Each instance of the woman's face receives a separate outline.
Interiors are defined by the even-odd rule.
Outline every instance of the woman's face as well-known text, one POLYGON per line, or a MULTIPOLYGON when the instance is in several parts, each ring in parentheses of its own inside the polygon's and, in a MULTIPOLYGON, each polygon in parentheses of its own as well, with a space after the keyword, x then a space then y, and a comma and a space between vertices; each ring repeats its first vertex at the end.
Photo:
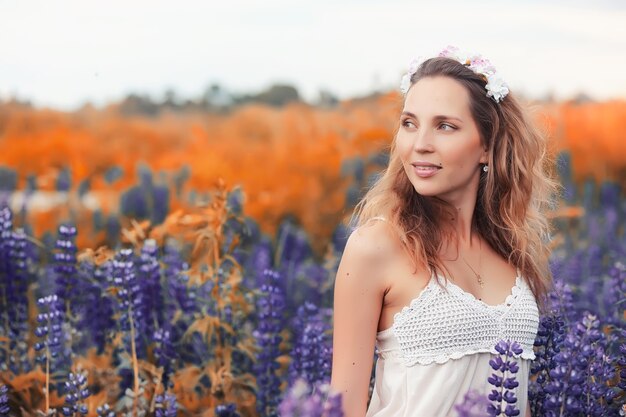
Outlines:
POLYGON ((401 158, 406 174, 417 192, 424 196, 436 196, 458 206, 472 192, 475 199, 478 188, 481 164, 487 162, 487 151, 482 147, 478 129, 469 109, 469 94, 460 83, 450 77, 438 76, 423 78, 416 83, 408 90, 401 119, 401 125, 396 138, 396 146, 401 158), (434 163, 437 168, 422 166, 434 163))

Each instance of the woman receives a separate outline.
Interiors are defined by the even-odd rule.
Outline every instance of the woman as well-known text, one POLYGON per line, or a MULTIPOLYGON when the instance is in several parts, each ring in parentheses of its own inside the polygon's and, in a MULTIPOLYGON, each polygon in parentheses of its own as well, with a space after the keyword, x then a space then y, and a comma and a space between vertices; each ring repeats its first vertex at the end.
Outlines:
POLYGON ((538 132, 488 60, 476 55, 467 55, 450 46, 437 56, 420 63, 414 61, 403 81, 404 104, 399 127, 391 147, 389 166, 355 209, 356 229, 350 234, 338 269, 335 283, 332 388, 342 394, 345 417, 422 417, 454 415, 454 407, 471 388, 488 393, 489 361, 499 340, 518 340, 524 350, 519 360, 517 397, 522 416, 526 414, 529 364, 534 357, 532 348, 538 325, 537 301, 546 293, 552 279, 548 264, 549 224, 544 213, 554 194, 556 183, 547 176, 546 139, 538 132), (368 394, 374 354, 376 352, 375 385, 368 408, 368 394))

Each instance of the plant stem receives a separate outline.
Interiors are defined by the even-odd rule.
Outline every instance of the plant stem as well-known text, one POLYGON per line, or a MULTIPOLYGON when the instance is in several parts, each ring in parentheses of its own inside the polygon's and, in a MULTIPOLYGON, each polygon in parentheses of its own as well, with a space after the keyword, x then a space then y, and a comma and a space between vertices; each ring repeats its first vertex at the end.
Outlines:
POLYGON ((502 383, 500 392, 501 396, 501 399, 499 403, 499 416, 500 414, 504 415, 503 408, 506 402, 504 400, 504 395, 506 391, 504 385, 507 377, 507 364, 509 360, 509 350, 507 350, 505 357, 505 369, 502 373, 502 383))
POLYGON ((45 392, 45 412, 47 415, 47 413, 49 409, 49 388, 50 362, 50 353, 49 346, 46 346, 46 370, 45 374, 46 380, 45 385, 46 383, 45 392))
POLYGON ((73 329, 74 317, 72 316, 70 304, 69 300, 66 300, 65 305, 65 314, 67 318, 67 323, 69 324, 67 327, 67 336, 69 339, 69 347, 71 367, 71 372, 76 373, 77 372, 75 363, 72 357, 73 357, 74 353, 72 329, 73 329))
MULTIPOLYGON (((10 369, 10 360, 13 355, 13 351, 9 351, 10 347, 9 348, 10 344, 7 344, 7 354, 5 358, 6 360, 6 369, 10 369)), ((5 318, 4 327, 5 334, 8 335, 10 334, 9 328, 9 324, 8 309, 6 310, 7 314, 2 316, 5 318)), ((0 299, 1 302, 0 305, 4 306, 8 306, 7 299, 4 286, 1 287, 2 291, 2 296, 0 299)))
POLYGON ((136 417, 137 415, 137 403, 139 392, 138 366, 135 341, 135 333, 133 317, 132 312, 132 306, 129 305, 129 320, 130 326, 131 348, 131 357, 133 366, 134 384, 133 409, 133 416, 136 417))

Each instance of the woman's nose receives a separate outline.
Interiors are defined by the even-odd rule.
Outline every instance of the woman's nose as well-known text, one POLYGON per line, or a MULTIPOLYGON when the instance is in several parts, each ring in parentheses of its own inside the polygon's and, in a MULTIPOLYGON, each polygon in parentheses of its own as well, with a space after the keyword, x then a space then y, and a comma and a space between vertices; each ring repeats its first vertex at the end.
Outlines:
POLYGON ((432 132, 428 129, 419 129, 415 134, 413 147, 416 152, 421 153, 431 152, 434 150, 433 143, 433 137, 432 132))

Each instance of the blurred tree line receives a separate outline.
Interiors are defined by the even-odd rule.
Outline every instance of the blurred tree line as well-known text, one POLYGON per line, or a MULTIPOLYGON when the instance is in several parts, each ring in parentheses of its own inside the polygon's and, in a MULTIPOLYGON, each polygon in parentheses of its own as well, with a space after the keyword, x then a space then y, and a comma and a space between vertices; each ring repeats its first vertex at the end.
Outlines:
MULTIPOLYGON (((137 115, 156 116, 163 110, 181 112, 192 111, 226 113, 236 107, 250 103, 260 103, 275 107, 280 107, 293 102, 304 102, 296 87, 286 84, 275 84, 255 94, 238 94, 227 90, 219 84, 215 83, 208 87, 198 99, 185 99, 179 98, 174 90, 170 89, 166 91, 162 100, 156 100, 149 96, 132 93, 119 103, 119 110, 122 115, 137 115)), ((318 99, 313 105, 330 108, 335 107, 339 102, 338 98, 332 93, 326 90, 320 90, 318 99)))

